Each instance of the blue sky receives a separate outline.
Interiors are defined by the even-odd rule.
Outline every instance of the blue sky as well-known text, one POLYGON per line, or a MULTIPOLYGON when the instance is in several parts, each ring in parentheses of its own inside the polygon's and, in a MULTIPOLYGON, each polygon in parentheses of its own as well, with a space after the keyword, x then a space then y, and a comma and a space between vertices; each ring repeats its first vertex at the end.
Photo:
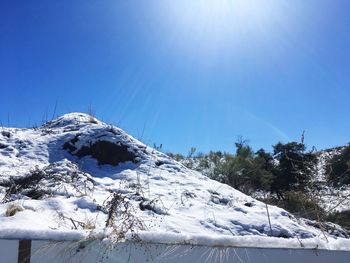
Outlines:
POLYGON ((4 126, 30 127, 52 117, 57 102, 56 115, 74 111, 86 112, 91 104, 97 117, 107 122, 116 124, 149 145, 162 143, 164 150, 186 153, 192 145, 200 151, 219 150, 233 151, 236 138, 241 135, 250 140, 254 150, 263 147, 270 150, 272 145, 279 141, 300 140, 301 131, 306 130, 306 143, 310 146, 315 145, 318 149, 348 143, 350 139, 350 116, 349 112, 350 82, 350 2, 345 0, 208 0, 92 1, 88 0, 72 1, 13 1, 0 2, 0 120, 4 126))

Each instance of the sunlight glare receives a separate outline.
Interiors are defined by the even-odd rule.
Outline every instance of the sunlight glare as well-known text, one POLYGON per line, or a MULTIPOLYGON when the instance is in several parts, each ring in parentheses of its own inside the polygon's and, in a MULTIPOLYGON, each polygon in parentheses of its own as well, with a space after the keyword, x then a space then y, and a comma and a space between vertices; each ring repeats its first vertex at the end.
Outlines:
POLYGON ((211 50, 219 49, 243 45, 245 42, 254 41, 259 38, 273 33, 277 25, 287 20, 283 5, 284 1, 270 0, 204 0, 188 1, 179 0, 167 2, 162 11, 163 15, 172 27, 177 36, 175 37, 186 43, 181 43, 183 48, 191 48, 196 52, 202 51, 207 52, 211 50))

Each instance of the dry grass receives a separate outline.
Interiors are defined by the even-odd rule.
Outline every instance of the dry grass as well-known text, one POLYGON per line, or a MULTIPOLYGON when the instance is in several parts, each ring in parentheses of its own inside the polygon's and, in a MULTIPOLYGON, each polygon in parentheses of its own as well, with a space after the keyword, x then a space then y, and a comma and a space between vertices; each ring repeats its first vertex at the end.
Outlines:
POLYGON ((24 210, 24 208, 20 205, 13 203, 11 204, 9 204, 5 213, 5 216, 8 217, 14 216, 17 212, 25 211, 24 210))
POLYGON ((117 241, 124 239, 127 233, 136 234, 140 230, 145 230, 146 228, 144 224, 135 214, 135 210, 131 203, 127 199, 127 198, 117 193, 113 193, 110 200, 106 201, 105 209, 107 213, 106 227, 111 227, 115 236, 117 241))

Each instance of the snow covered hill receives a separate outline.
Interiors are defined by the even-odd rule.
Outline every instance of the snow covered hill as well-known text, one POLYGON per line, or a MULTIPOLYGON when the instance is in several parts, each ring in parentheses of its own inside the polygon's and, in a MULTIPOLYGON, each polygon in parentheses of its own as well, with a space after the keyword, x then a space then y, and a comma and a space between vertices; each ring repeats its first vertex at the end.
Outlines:
POLYGON ((274 206, 268 206, 228 186, 212 180, 198 172, 189 169, 165 155, 145 145, 118 128, 99 121, 88 115, 79 113, 69 113, 40 127, 33 129, 3 128, 0 132, 0 232, 43 231, 93 230, 101 231, 107 227, 113 234, 123 238, 126 233, 142 231, 187 235, 228 236, 238 236, 249 235, 304 239, 326 235, 329 239, 346 236, 342 229, 334 225, 334 229, 327 233, 322 232, 316 223, 308 220, 298 219, 286 211, 274 206))

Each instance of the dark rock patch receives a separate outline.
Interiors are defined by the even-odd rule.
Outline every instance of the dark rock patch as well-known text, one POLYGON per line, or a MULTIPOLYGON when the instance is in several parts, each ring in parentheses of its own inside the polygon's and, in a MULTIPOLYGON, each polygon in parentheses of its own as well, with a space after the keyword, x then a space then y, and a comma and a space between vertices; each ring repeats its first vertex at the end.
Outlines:
POLYGON ((80 134, 77 134, 74 138, 67 142, 63 145, 63 149, 67 150, 71 153, 77 150, 77 147, 76 149, 75 144, 79 139, 80 134))
POLYGON ((222 198, 216 195, 212 195, 210 200, 214 203, 217 204, 224 205, 228 205, 230 201, 230 199, 223 197, 222 198))
POLYGON ((250 202, 247 202, 243 204, 248 207, 252 207, 253 205, 254 204, 250 202))
POLYGON ((0 149, 4 149, 8 147, 9 146, 0 142, 0 149))
POLYGON ((77 156, 81 157, 89 155, 96 159, 100 165, 104 164, 117 165, 124 162, 130 161, 136 163, 136 155, 128 150, 128 147, 124 145, 120 145, 106 141, 97 141, 89 146, 84 146, 77 151, 76 154, 77 156))
POLYGON ((1 134, 5 137, 10 138, 11 137, 11 133, 7 131, 2 131, 1 134))
POLYGON ((85 145, 78 149, 75 144, 79 141, 80 133, 72 139, 64 144, 63 148, 72 154, 78 156, 78 157, 91 156, 97 160, 100 165, 107 164, 114 165, 114 166, 124 162, 130 161, 136 164, 136 160, 137 156, 133 152, 129 151, 127 146, 123 145, 119 142, 120 143, 114 143, 107 141, 102 140, 98 140, 92 143, 85 145))
POLYGON ((181 194, 187 198, 193 198, 197 197, 195 193, 189 191, 185 191, 181 194))
POLYGON ((71 153, 73 153, 76 149, 76 147, 69 142, 68 142, 63 145, 63 149, 69 151, 71 153))
POLYGON ((144 211, 147 210, 151 211, 159 215, 168 215, 168 213, 165 208, 158 205, 157 203, 159 200, 160 199, 155 199, 150 201, 145 199, 139 203, 139 206, 140 210, 144 211))
POLYGON ((165 164, 166 163, 160 160, 159 160, 155 162, 155 165, 159 167, 160 166, 165 164))

